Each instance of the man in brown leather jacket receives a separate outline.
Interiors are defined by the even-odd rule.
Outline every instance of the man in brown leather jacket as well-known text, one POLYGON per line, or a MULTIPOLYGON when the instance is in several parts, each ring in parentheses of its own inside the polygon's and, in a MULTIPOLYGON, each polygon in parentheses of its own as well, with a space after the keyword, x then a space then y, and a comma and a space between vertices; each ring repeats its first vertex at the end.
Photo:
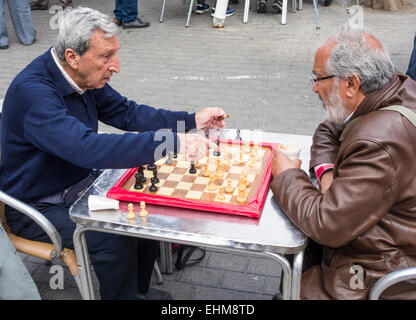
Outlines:
MULTIPOLYGON (((344 27, 338 35, 327 40, 318 50, 315 57, 313 72, 316 76, 313 80, 313 91, 318 93, 327 114, 327 120, 318 127, 313 138, 310 167, 312 171, 323 164, 330 169, 320 176, 320 191, 311 183, 306 173, 300 169, 300 160, 291 160, 276 152, 273 162, 273 179, 271 187, 277 200, 292 222, 311 239, 323 247, 322 257, 318 265, 312 266, 303 273, 301 287, 301 299, 367 299, 369 290, 380 277, 395 270, 416 266, 416 128, 407 118, 397 111, 377 110, 386 106, 401 105, 416 113, 416 82, 407 76, 396 72, 388 54, 373 35, 344 27)), ((382 294, 381 299, 416 299, 416 283, 409 281, 393 285, 382 294)))

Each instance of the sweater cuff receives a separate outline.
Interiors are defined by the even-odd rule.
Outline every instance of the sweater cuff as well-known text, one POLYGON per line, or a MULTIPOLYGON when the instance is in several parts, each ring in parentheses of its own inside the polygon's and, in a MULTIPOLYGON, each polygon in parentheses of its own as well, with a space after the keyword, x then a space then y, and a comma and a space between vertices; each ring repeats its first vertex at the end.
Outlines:
POLYGON ((185 119, 185 131, 188 132, 188 131, 196 128, 196 123, 195 119, 196 113, 192 113, 190 114, 186 114, 185 119))

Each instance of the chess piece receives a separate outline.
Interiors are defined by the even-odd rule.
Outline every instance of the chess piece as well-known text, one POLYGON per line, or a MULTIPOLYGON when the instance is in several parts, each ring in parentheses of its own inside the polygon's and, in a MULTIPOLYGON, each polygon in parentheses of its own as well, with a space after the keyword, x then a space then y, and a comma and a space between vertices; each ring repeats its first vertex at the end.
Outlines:
POLYGON ((136 190, 140 190, 143 189, 143 185, 142 180, 143 174, 140 173, 136 173, 135 176, 136 181, 134 185, 134 189, 136 190))
POLYGON ((238 128, 237 127, 235 140, 240 141, 242 140, 240 133, 240 129, 238 128))
POLYGON ((200 169, 201 167, 201 165, 199 161, 197 159, 195 162, 195 167, 196 169, 200 169))
POLYGON ((140 218, 141 217, 145 217, 148 216, 148 211, 146 209, 146 205, 144 201, 141 201, 140 203, 140 207, 141 209, 139 213, 140 218))
POLYGON ((157 176, 157 168, 154 168, 153 171, 153 177, 151 178, 151 182, 154 182, 156 184, 160 182, 159 178, 157 176))
POLYGON ((243 204, 246 200, 246 191, 245 193, 246 188, 244 186, 240 186, 239 188, 239 192, 236 200, 238 203, 243 204))
POLYGON ((219 157, 217 160, 217 167, 215 175, 215 177, 220 179, 224 177, 224 172, 222 171, 221 164, 221 160, 219 157))
POLYGON ((191 168, 189 169, 189 173, 194 174, 198 171, 195 169, 195 161, 193 160, 191 160, 191 168))
POLYGON ((251 168, 255 168, 257 166, 257 162, 255 153, 253 152, 250 153, 249 167, 251 168))
POLYGON ((222 201, 224 201, 226 199, 224 191, 224 187, 222 186, 220 186, 219 189, 219 193, 217 197, 217 200, 222 201))
POLYGON ((129 203, 128 206, 128 215, 127 213, 126 217, 128 220, 132 220, 136 218, 136 214, 134 212, 134 205, 131 203, 129 203))
POLYGON ((231 184, 232 182, 232 181, 229 177, 227 180, 227 187, 225 188, 225 192, 231 194, 234 192, 234 189, 231 184))
POLYGON ((153 181, 153 177, 151 180, 151 186, 149 187, 149 191, 152 192, 156 192, 158 190, 156 186, 155 187, 155 182, 153 181))
POLYGON ((245 153, 249 153, 251 152, 250 141, 246 140, 248 141, 245 141, 245 145, 243 149, 244 154, 245 153))
POLYGON ((178 158, 178 154, 176 153, 177 152, 173 153, 173 158, 176 159, 178 158))
POLYGON ((219 144, 219 139, 216 139, 217 148, 216 149, 213 153, 214 156, 219 157, 221 154, 219 144))
POLYGON ((171 165, 173 164, 172 154, 171 150, 169 153, 168 151, 168 159, 166 160, 166 164, 171 165))
POLYGON ((152 171, 156 168, 157 168, 155 164, 153 163, 152 163, 148 165, 147 168, 148 170, 152 171))
POLYGON ((243 158, 243 152, 240 148, 239 157, 238 164, 241 166, 245 165, 245 160, 243 158))
POLYGON ((207 187, 207 190, 210 191, 216 191, 217 189, 217 185, 215 183, 215 177, 213 172, 211 172, 209 178, 209 183, 207 187))
POLYGON ((227 151, 225 152, 224 153, 223 159, 223 163, 225 166, 229 166, 231 164, 229 159, 229 155, 227 151))
POLYGON ((208 162, 204 164, 204 170, 202 174, 204 177, 208 177, 210 176, 210 172, 208 170, 208 162))
POLYGON ((144 171, 145 167, 142 165, 140 165, 138 169, 138 172, 136 173, 141 174, 141 181, 142 183, 146 182, 146 177, 144 175, 144 171))

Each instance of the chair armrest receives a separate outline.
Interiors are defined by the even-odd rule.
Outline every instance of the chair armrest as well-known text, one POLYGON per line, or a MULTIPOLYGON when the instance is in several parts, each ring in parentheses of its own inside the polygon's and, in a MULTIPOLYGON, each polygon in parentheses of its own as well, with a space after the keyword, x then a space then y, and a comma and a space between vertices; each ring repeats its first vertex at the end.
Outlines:
POLYGON ((38 211, 30 206, 0 190, 0 201, 24 214, 34 220, 45 232, 49 237, 54 245, 55 249, 51 254, 50 259, 55 259, 60 257, 62 249, 62 242, 61 237, 54 226, 50 222, 47 218, 46 218, 38 211))
POLYGON ((392 272, 382 277, 374 284, 370 290, 369 295, 369 300, 378 300, 383 291, 395 284, 407 280, 416 279, 416 267, 410 267, 406 268, 392 272))

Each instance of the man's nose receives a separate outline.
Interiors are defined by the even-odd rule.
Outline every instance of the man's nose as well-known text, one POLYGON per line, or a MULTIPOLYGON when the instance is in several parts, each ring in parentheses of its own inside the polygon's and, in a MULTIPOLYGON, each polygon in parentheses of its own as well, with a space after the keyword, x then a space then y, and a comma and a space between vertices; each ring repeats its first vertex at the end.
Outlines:
POLYGON ((318 87, 318 85, 314 85, 312 86, 313 92, 318 93, 319 92, 318 87))
POLYGON ((120 67, 119 60, 117 56, 118 55, 114 55, 113 60, 112 58, 112 62, 109 68, 109 72, 110 71, 117 73, 120 71, 120 67))

